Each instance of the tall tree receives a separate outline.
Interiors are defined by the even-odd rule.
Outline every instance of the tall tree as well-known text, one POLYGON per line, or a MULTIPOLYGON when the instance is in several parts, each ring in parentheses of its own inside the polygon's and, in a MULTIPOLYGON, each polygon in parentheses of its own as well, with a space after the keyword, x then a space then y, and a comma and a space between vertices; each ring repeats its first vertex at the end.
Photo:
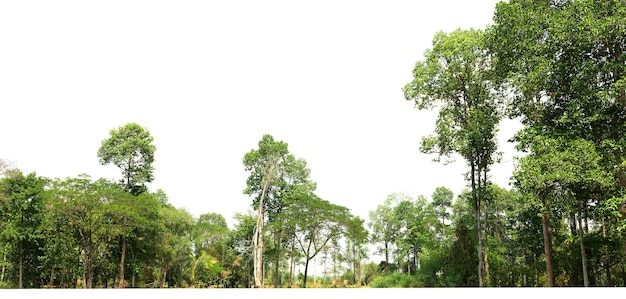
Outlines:
POLYGON ((267 134, 262 137, 258 144, 258 149, 254 149, 244 155, 243 163, 246 171, 250 171, 250 175, 247 180, 247 186, 244 190, 244 194, 254 195, 253 205, 257 212, 257 221, 253 238, 254 250, 254 277, 255 281, 254 286, 258 288, 263 287, 263 263, 264 241, 264 227, 267 207, 271 204, 266 199, 270 190, 273 186, 277 186, 279 179, 285 168, 285 161, 289 155, 287 143, 280 141, 275 141, 271 135, 267 134))
MULTIPOLYGON (((123 178, 120 182, 127 192, 134 195, 138 195, 147 192, 147 188, 145 184, 153 180, 153 170, 154 154, 157 148, 152 144, 153 139, 148 130, 136 123, 130 123, 110 131, 110 137, 102 141, 102 144, 98 151, 98 156, 102 165, 106 165, 112 163, 121 169, 123 174, 123 178)), ((124 284, 124 274, 126 250, 126 235, 122 234, 120 238, 121 247, 120 260, 119 285, 121 288, 124 284)))
POLYGON ((492 69, 490 57, 486 49, 483 30, 462 30, 458 29, 450 33, 438 32, 433 39, 433 48, 424 52, 425 60, 417 62, 413 71, 414 79, 403 88, 406 100, 413 101, 418 109, 428 109, 439 106, 439 115, 436 122, 435 134, 422 139, 420 150, 425 153, 438 155, 436 161, 443 157, 449 158, 454 154, 459 154, 469 166, 469 180, 473 201, 477 235, 477 250, 479 258, 478 274, 479 286, 483 286, 485 278, 484 259, 482 249, 480 220, 481 204, 484 200, 484 191, 488 182, 488 171, 497 158, 496 130, 501 116, 499 104, 499 87, 492 78, 492 69))
POLYGON ((397 219, 394 214, 394 208, 401 200, 411 200, 408 195, 400 193, 393 193, 388 195, 383 204, 377 206, 376 210, 368 212, 370 221, 368 223, 371 233, 370 239, 372 243, 382 243, 383 246, 376 251, 383 254, 385 264, 382 270, 386 272, 390 270, 389 268, 391 264, 390 255, 397 238, 398 230, 398 226, 397 219))

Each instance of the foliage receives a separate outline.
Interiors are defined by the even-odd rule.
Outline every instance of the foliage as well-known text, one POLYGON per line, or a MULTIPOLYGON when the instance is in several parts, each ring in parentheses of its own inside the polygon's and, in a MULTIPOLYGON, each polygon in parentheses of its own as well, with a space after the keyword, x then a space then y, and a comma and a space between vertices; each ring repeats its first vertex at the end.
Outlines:
POLYGON ((110 131, 110 137, 102 141, 102 144, 98 151, 98 156, 102 165, 113 164, 122 170, 123 178, 120 183, 129 192, 135 195, 145 192, 147 190, 145 184, 153 181, 153 174, 154 168, 152 165, 156 148, 152 143, 153 139, 148 130, 136 123, 130 123, 110 131))

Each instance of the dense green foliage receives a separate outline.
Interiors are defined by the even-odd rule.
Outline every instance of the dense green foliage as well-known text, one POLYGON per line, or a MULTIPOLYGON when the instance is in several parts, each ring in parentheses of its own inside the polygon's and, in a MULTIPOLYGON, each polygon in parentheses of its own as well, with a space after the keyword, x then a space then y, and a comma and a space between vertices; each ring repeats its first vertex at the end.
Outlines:
POLYGON ((196 217, 171 205, 165 190, 149 191, 156 151, 150 131, 133 122, 112 130, 97 152, 101 165, 113 164, 122 170, 122 177, 115 182, 83 175, 61 179, 23 173, 10 163, 0 159, 0 288, 216 287, 362 287, 559 286, 626 286, 626 59, 626 0, 581 0, 547 1, 512 0, 495 5, 493 24, 485 28, 437 32, 423 58, 413 66, 412 79, 402 89, 404 97, 420 108, 438 111, 434 133, 422 139, 420 152, 446 162, 459 157, 465 161, 468 173, 464 173, 468 188, 456 195, 441 183, 430 196, 389 193, 364 220, 352 214, 349 209, 317 196, 306 160, 290 154, 287 143, 264 134, 256 147, 243 155, 243 165, 249 176, 242 184, 254 211, 236 214, 234 227, 229 227, 224 216, 208 210, 196 217), (500 159, 496 135, 502 117, 519 119, 524 127, 512 138, 523 155, 517 158, 509 190, 492 183, 489 170, 500 159), (310 278, 310 267, 324 264, 323 275, 310 278), (370 262, 369 244, 381 262, 370 262))

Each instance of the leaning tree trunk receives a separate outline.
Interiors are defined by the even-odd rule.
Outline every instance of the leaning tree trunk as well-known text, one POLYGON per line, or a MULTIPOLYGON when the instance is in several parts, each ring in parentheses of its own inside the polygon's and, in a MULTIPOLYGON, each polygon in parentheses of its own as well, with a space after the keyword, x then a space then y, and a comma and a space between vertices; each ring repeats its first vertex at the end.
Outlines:
POLYGON ((308 257, 305 264, 305 269, 303 279, 303 288, 306 288, 307 279, 308 273, 308 269, 310 260, 308 257))
POLYGON ((544 248, 546 265, 547 277, 547 283, 548 287, 554 287, 554 276, 552 246, 552 234, 550 222, 549 208, 544 194, 540 195, 542 201, 544 210, 543 212, 542 223, 544 239, 544 248))

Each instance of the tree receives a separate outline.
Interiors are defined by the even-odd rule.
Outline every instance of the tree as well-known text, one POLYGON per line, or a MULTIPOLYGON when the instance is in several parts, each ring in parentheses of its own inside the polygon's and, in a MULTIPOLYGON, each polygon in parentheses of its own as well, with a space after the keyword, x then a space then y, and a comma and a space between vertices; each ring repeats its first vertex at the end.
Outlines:
POLYGON ((401 194, 393 193, 388 196, 383 204, 377 206, 375 210, 369 212, 370 221, 367 223, 371 231, 371 242, 376 243, 383 243, 383 247, 378 249, 378 251, 383 253, 385 258, 385 266, 383 271, 387 272, 391 261, 390 260, 389 254, 396 240, 398 231, 398 225, 394 216, 394 206, 401 200, 410 198, 405 194, 401 194))
MULTIPOLYGON (((106 165, 112 163, 121 169, 123 174, 123 178, 120 182, 127 192, 134 195, 138 195, 147 192, 147 188, 144 184, 153 181, 153 169, 154 155, 156 148, 152 143, 153 139, 148 130, 136 123, 130 123, 110 131, 110 137, 102 141, 102 144, 98 151, 98 156, 102 165, 106 165)), ((123 287, 124 279, 124 271, 126 248, 126 234, 120 236, 121 247, 119 285, 123 287)), ((123 218, 123 223, 127 220, 123 218)))
POLYGON ((452 201, 454 196, 453 192, 449 189, 445 187, 441 186, 436 188, 432 196, 432 204, 435 211, 436 215, 441 221, 441 232, 440 232, 442 239, 445 235, 446 220, 448 220, 449 214, 448 209, 451 209, 452 201))
POLYGON ((44 213, 44 189, 48 180, 33 173, 25 175, 20 171, 13 171, 10 175, 0 180, 0 192, 4 198, 0 203, 0 240, 10 244, 12 251, 10 255, 17 260, 18 268, 17 284, 18 288, 38 286, 38 271, 40 266, 37 258, 41 253, 43 237, 41 233, 41 225, 44 213))
MULTIPOLYGON (((554 286, 554 272, 552 242, 552 227, 550 223, 551 210, 554 206, 561 207, 568 204, 558 200, 563 197, 554 196, 557 192, 561 194, 574 191, 572 187, 582 184, 587 185, 605 186, 609 185, 608 176, 599 165, 599 157, 592 142, 584 140, 556 140, 539 136, 535 136, 531 146, 531 154, 520 159, 514 175, 517 186, 523 191, 536 196, 541 207, 547 277, 548 286, 554 286)), ((582 250, 583 268, 585 272, 584 250, 582 250)), ((582 234, 579 234, 581 245, 583 247, 582 234)))
POLYGON ((136 123, 130 123, 110 131, 110 137, 102 141, 102 144, 98 151, 98 156, 102 165, 113 164, 121 169, 123 174, 123 178, 121 182, 127 192, 136 195, 146 192, 146 188, 145 183, 152 182, 154 168, 152 165, 156 148, 152 143, 153 139, 148 130, 136 123))
POLYGON ((280 181, 287 172, 288 166, 290 161, 297 161, 288 151, 288 144, 281 141, 275 141, 271 135, 267 134, 262 137, 258 144, 258 149, 254 149, 244 155, 243 163, 246 171, 250 171, 250 175, 247 179, 247 186, 244 190, 244 194, 254 195, 253 206, 257 211, 257 221, 255 231, 253 238, 254 250, 254 267, 255 287, 263 287, 263 263, 264 241, 264 225, 268 208, 273 211, 272 215, 278 212, 283 207, 280 203, 280 198, 269 196, 272 191, 280 191, 273 189, 278 189, 284 181, 280 181))
POLYGON ((305 259, 305 266, 303 282, 303 287, 306 288, 308 268, 311 260, 327 245, 329 241, 344 234, 347 230, 348 224, 352 218, 347 208, 341 206, 335 205, 312 194, 304 194, 295 199, 291 200, 283 212, 280 216, 287 226, 293 227, 293 234, 299 248, 305 259))
POLYGON ((485 276, 481 237, 480 219, 481 203, 484 199, 484 191, 488 183, 488 171, 497 158, 496 128, 501 116, 498 100, 500 88, 492 78, 492 69, 490 56, 485 46, 484 33, 480 30, 462 30, 458 29, 450 33, 438 32, 433 39, 433 48, 424 52, 425 60, 417 62, 413 71, 414 79, 403 88, 405 99, 413 101, 418 109, 430 109, 438 105, 440 109, 436 123, 435 134, 422 139, 420 150, 425 153, 437 155, 436 162, 442 157, 450 158, 454 153, 463 157, 470 168, 469 179, 472 195, 477 232, 477 250, 479 258, 478 274, 480 287, 484 284, 485 276))
MULTIPOLYGON (((626 145, 624 122, 626 118, 626 76, 626 43, 625 32, 626 9, 623 1, 599 1, 587 0, 565 1, 529 1, 514 0, 497 4, 494 19, 494 25, 489 28, 488 40, 489 50, 493 55, 498 76, 503 81, 510 83, 512 99, 510 109, 514 117, 520 117, 525 127, 515 139, 520 142, 520 150, 531 152, 532 143, 546 139, 557 140, 584 140, 592 142, 600 155, 602 167, 613 175, 615 181, 612 188, 605 188, 590 198, 572 185, 558 195, 573 201, 592 200, 595 205, 604 207, 595 222, 602 222, 603 215, 618 213, 622 219, 626 219, 626 201, 621 194, 626 188, 626 169, 623 164, 626 145)), ((583 213, 590 208, 584 202, 580 212, 570 209, 579 205, 556 206, 557 211, 570 214, 569 219, 581 214, 585 223, 590 213, 583 213)), ((603 225, 605 240, 607 233, 621 235, 624 245, 622 263, 626 257, 626 238, 616 231, 618 220, 614 219, 603 225)), ((611 282, 610 264, 605 253, 606 276, 607 282, 611 282)), ((589 282, 583 273, 583 282, 586 286, 589 282)), ((556 198, 555 194, 548 194, 548 198, 556 198)), ((596 187, 585 185, 584 189, 596 187)), ((585 248, 581 244, 581 255, 585 248)))

